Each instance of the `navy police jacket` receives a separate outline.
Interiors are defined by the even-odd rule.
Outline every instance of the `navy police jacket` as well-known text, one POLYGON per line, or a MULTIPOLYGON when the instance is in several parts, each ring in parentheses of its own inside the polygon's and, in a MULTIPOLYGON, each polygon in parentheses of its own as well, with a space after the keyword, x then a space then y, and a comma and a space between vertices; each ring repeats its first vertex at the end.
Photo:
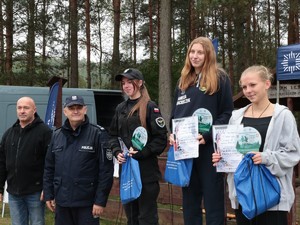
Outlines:
POLYGON ((55 199, 56 204, 65 207, 87 207, 95 204, 105 207, 113 181, 113 169, 112 152, 108 147, 108 135, 104 128, 89 123, 88 117, 86 116, 84 123, 73 132, 67 119, 61 128, 55 130, 47 152, 44 173, 44 197, 45 201, 51 200, 55 199))

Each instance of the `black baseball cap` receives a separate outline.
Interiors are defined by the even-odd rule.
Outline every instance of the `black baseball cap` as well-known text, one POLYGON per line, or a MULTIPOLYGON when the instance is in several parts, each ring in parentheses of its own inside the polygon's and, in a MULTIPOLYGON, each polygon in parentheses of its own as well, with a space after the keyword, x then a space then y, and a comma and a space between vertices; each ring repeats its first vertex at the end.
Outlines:
POLYGON ((67 97, 65 102, 64 107, 69 107, 75 105, 80 105, 84 106, 85 105, 84 100, 82 96, 74 95, 72 96, 67 97))
POLYGON ((144 78, 143 75, 139 70, 131 68, 130 68, 128 69, 127 69, 122 73, 115 76, 115 80, 117 81, 121 81, 123 76, 124 77, 125 77, 131 80, 135 79, 139 80, 143 80, 144 82, 144 78))

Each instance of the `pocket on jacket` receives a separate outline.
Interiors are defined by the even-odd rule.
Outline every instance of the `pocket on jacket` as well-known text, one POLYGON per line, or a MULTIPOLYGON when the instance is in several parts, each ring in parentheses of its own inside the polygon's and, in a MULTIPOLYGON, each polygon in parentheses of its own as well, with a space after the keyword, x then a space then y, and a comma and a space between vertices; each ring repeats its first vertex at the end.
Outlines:
POLYGON ((61 188, 61 184, 62 180, 61 177, 55 177, 53 181, 54 191, 54 196, 57 196, 57 194, 59 190, 60 186, 61 188))
POLYGON ((55 153, 63 151, 63 146, 56 146, 52 148, 52 152, 55 153))
POLYGON ((94 198, 96 192, 97 184, 95 179, 93 178, 78 178, 74 179, 74 186, 73 199, 77 201, 83 201, 81 200, 88 201, 92 201, 94 198))

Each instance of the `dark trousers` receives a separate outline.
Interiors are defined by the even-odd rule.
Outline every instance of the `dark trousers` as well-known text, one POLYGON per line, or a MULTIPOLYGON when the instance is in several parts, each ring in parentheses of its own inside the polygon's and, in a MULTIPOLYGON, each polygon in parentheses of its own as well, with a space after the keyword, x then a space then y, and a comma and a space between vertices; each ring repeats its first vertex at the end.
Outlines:
POLYGON ((99 218, 94 218, 92 214, 92 206, 90 207, 62 207, 56 204, 55 215, 55 225, 99 225, 99 218))
POLYGON ((127 224, 130 225, 158 225, 157 199, 160 189, 159 184, 158 182, 154 182, 152 183, 143 183, 142 190, 141 194, 139 198, 127 204, 123 205, 127 218, 127 224))
POLYGON ((251 220, 249 220, 243 215, 241 206, 238 207, 240 208, 235 210, 236 218, 237 225, 287 225, 288 223, 288 218, 287 216, 288 212, 284 211, 267 211, 257 216, 251 220))
POLYGON ((212 166, 211 159, 211 153, 210 155, 210 160, 198 159, 200 158, 194 159, 192 172, 191 176, 190 185, 187 187, 182 188, 183 198, 183 205, 184 225, 202 225, 202 206, 201 204, 203 199, 204 206, 206 213, 205 215, 206 219, 206 225, 224 225, 225 219, 224 192, 224 176, 220 173, 216 173, 216 169, 212 166))

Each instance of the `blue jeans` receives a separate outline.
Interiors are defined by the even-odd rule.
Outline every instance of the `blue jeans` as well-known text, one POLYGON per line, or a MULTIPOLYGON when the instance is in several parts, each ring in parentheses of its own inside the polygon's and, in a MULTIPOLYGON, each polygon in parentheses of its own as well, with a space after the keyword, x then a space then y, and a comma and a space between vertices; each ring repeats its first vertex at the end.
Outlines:
POLYGON ((8 195, 9 204, 11 220, 12 221, 12 225, 45 225, 44 218, 45 203, 41 201, 40 202, 40 198, 41 192, 37 192, 37 193, 21 196, 17 196, 9 194, 8 195))

